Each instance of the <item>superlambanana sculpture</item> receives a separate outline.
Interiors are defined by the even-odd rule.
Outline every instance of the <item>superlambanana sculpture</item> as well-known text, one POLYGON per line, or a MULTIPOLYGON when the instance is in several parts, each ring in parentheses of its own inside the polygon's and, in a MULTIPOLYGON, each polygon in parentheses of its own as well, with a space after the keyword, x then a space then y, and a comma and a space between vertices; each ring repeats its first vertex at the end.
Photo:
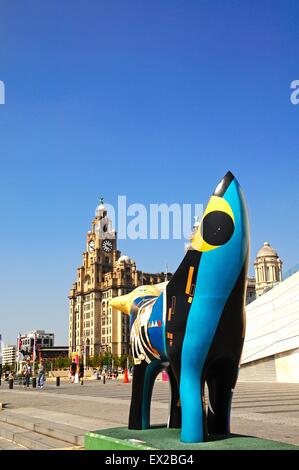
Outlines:
POLYGON ((154 381, 161 370, 166 369, 170 378, 171 396, 169 427, 181 428, 181 441, 186 442, 201 442, 207 439, 208 434, 228 434, 230 430, 230 413, 233 390, 236 383, 245 333, 245 317, 244 310, 249 250, 249 233, 247 212, 243 194, 235 177, 229 171, 218 185, 209 202, 200 225, 194 234, 191 244, 182 262, 163 292, 153 286, 141 286, 127 295, 112 299, 111 305, 130 315, 132 353, 134 358, 133 386, 128 429, 145 429, 150 427, 150 404, 154 381), (204 391, 205 382, 209 392, 209 405, 205 404, 204 391))

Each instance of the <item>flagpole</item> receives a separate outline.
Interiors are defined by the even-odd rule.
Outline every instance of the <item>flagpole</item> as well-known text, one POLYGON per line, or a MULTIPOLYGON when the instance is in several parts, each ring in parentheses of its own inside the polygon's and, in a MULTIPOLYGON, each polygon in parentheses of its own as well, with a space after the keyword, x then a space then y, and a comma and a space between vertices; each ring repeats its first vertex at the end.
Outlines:
POLYGON ((84 335, 84 343, 83 356, 84 370, 84 374, 85 376, 86 366, 86 338, 84 335))

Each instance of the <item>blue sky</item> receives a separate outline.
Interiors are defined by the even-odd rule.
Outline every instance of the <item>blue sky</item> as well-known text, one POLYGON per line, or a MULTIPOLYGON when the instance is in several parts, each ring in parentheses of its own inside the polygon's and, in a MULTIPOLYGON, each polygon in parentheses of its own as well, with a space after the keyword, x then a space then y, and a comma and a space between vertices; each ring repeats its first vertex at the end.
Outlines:
MULTIPOLYGON (((106 201, 115 204, 118 195, 126 195, 129 203, 206 203, 220 178, 230 169, 238 178, 246 194, 250 215, 252 234, 252 258, 266 239, 278 250, 286 269, 299 262, 298 245, 299 107, 290 103, 290 82, 298 78, 299 5, 297 0, 204 1, 200 0, 103 1, 29 0, 25 2, 2 0, 0 6, 0 78, 6 85, 6 104, 0 106, 0 207, 1 211, 0 330, 6 342, 13 342, 18 332, 36 328, 55 331, 57 344, 66 343, 68 319, 67 293, 75 277, 75 269, 80 264, 86 236, 99 196, 104 195, 106 201)), ((174 270, 182 257, 184 241, 119 241, 119 248, 136 260, 139 268, 148 271, 163 270, 167 261, 170 270, 174 270)))

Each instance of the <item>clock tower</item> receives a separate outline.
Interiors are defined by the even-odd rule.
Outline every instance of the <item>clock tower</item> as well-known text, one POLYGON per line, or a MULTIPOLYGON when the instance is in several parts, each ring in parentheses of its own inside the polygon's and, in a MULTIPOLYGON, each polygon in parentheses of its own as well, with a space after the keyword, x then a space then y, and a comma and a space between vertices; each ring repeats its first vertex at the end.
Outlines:
POLYGON ((117 241, 116 232, 112 227, 111 221, 108 217, 103 198, 100 198, 100 203, 97 207, 95 213, 95 217, 92 222, 92 226, 91 231, 87 232, 86 252, 89 255, 91 263, 97 263, 99 271, 103 274, 107 272, 107 268, 112 267, 121 254, 117 250, 117 241))

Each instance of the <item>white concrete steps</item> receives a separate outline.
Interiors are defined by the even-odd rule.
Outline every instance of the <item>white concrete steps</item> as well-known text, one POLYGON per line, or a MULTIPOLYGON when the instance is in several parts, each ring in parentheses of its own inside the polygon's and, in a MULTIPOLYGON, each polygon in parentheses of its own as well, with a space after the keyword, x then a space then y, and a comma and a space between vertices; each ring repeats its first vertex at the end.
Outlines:
POLYGON ((64 441, 52 438, 35 432, 29 431, 23 428, 9 424, 5 422, 1 422, 0 429, 0 436, 17 444, 19 444, 31 450, 46 450, 58 448, 62 448, 67 447, 68 444, 64 441))
POLYGON ((16 414, 2 411, 0 414, 0 436, 22 445, 30 449, 40 450, 47 449, 64 448, 72 446, 82 446, 84 438, 84 431, 70 426, 55 423, 37 418, 31 418, 25 415, 16 414))
POLYGON ((8 412, 0 414, 0 423, 5 422, 33 432, 36 432, 68 443, 74 445, 83 445, 85 431, 78 428, 35 417, 30 417, 27 415, 17 414, 8 412))
POLYGON ((4 438, 0 436, 0 451, 5 450, 28 450, 26 447, 22 446, 4 438))

